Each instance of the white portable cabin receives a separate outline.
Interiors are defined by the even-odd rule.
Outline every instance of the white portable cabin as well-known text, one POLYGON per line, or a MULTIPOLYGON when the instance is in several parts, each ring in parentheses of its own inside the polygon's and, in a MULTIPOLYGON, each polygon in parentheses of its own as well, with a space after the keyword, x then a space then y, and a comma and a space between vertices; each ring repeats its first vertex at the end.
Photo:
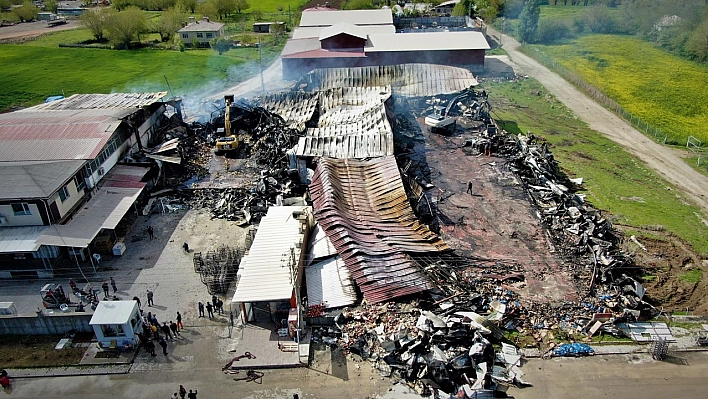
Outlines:
POLYGON ((111 347, 112 341, 115 341, 115 347, 122 348, 135 346, 137 342, 137 333, 142 331, 142 321, 139 308, 136 301, 131 300, 129 301, 100 301, 89 323, 93 328, 98 341, 101 347, 111 347))

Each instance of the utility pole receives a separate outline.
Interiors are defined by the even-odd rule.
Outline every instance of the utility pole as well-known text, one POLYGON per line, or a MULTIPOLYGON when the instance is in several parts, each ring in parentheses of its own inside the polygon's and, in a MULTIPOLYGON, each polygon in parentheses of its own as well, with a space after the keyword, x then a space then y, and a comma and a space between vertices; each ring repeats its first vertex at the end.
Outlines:
POLYGON ((262 56, 262 47, 261 40, 259 37, 258 41, 259 61, 259 68, 261 84, 262 93, 265 93, 264 79, 263 75, 262 56))

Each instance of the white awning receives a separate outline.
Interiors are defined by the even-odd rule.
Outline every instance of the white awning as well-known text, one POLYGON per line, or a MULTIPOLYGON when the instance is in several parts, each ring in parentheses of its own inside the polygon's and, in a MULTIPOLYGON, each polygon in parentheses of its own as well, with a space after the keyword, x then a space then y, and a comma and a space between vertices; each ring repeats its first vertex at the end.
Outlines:
POLYGON ((123 301, 100 301, 88 325, 118 325, 127 324, 130 320, 132 316, 137 310, 137 302, 132 300, 127 300, 123 301))
POLYGON ((110 173, 114 173, 92 198, 76 214, 69 223, 62 225, 53 225, 48 227, 46 232, 37 240, 37 244, 71 247, 87 247, 102 229, 114 229, 141 193, 146 184, 138 182, 149 169, 133 167, 118 166, 110 173))
POLYGON ((349 271, 344 262, 339 256, 308 266, 305 270, 308 298, 309 305, 323 304, 327 308, 335 308, 347 306, 356 302, 357 297, 349 271))
POLYGON ((35 242, 47 230, 47 226, 24 226, 22 227, 6 227, 0 228, 0 253, 23 252, 33 252, 38 250, 41 245, 35 242))
POLYGON ((300 258, 303 236, 300 229, 300 222, 292 212, 301 213, 306 210, 311 213, 310 207, 298 206, 274 206, 269 208, 266 216, 262 218, 248 254, 242 261, 239 272, 240 278, 231 302, 243 303, 288 300, 292 297, 294 285, 290 263, 293 258, 297 263, 300 258))

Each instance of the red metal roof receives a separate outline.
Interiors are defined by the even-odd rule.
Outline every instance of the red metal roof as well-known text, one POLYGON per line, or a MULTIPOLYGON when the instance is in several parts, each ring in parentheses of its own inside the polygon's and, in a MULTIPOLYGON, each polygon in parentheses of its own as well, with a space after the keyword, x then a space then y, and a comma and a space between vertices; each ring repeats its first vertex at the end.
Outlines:
POLYGON ((367 160, 321 158, 316 169, 310 189, 317 220, 338 251, 368 301, 374 303, 424 291, 434 286, 406 253, 425 253, 446 251, 450 249, 440 238, 417 220, 411 209, 401 181, 397 165, 393 156, 367 160))

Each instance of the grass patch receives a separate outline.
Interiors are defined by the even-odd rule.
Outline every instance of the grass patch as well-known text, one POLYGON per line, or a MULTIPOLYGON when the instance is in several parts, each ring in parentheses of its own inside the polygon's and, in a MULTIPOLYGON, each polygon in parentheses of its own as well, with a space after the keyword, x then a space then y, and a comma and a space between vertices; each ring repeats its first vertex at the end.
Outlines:
POLYGON ((698 64, 676 57, 657 48, 653 45, 633 37, 614 35, 588 35, 572 40, 569 44, 553 45, 535 45, 530 47, 552 58, 559 64, 575 73, 613 99, 629 112, 639 117, 668 135, 670 140, 676 144, 685 145, 688 135, 696 137, 708 144, 708 131, 704 130, 708 122, 708 91, 704 88, 708 80, 708 66, 698 64))
MULTIPOLYGON (((53 33, 24 44, 0 44, 0 64, 13 66, 0 73, 0 87, 7 88, 0 92, 0 111, 7 111, 14 107, 32 105, 43 102, 46 97, 63 93, 67 96, 78 93, 99 93, 167 90, 166 77, 176 95, 183 95, 218 84, 224 87, 238 83, 258 73, 258 48, 243 48, 233 49, 221 55, 212 49, 180 51, 147 49, 131 50, 116 50, 81 48, 59 48, 58 44, 91 40, 88 30, 78 29, 53 33)), ((280 52, 282 45, 271 45, 267 43, 263 46, 264 67, 268 65, 280 52)))
POLYGON ((288 11, 288 7, 290 7, 290 11, 294 13, 301 10, 301 8, 309 1, 305 0, 259 0, 257 1, 250 1, 249 3, 251 7, 246 11, 260 10, 264 12, 280 12, 279 8, 282 7, 282 12, 287 13, 288 11))
POLYGON ((699 269, 688 270, 687 272, 680 275, 679 278, 682 281, 691 284, 695 284, 699 283, 702 277, 702 271, 699 269))
POLYGON ((485 87, 494 108, 493 114, 506 129, 513 133, 525 133, 530 131, 548 142, 563 171, 571 177, 584 177, 584 193, 594 206, 609 213, 607 217, 614 223, 639 229, 648 226, 660 226, 689 242, 699 254, 708 254, 708 229, 698 217, 701 213, 698 208, 688 205, 687 201, 655 173, 647 168, 638 160, 609 139, 590 129, 570 112, 536 81, 531 78, 515 82, 486 83, 485 87))
POLYGON ((63 336, 22 336, 14 337, 6 336, 0 343, 0 364, 5 368, 42 367, 70 365, 79 364, 87 348, 77 348, 73 347, 61 350, 53 349, 63 336))

